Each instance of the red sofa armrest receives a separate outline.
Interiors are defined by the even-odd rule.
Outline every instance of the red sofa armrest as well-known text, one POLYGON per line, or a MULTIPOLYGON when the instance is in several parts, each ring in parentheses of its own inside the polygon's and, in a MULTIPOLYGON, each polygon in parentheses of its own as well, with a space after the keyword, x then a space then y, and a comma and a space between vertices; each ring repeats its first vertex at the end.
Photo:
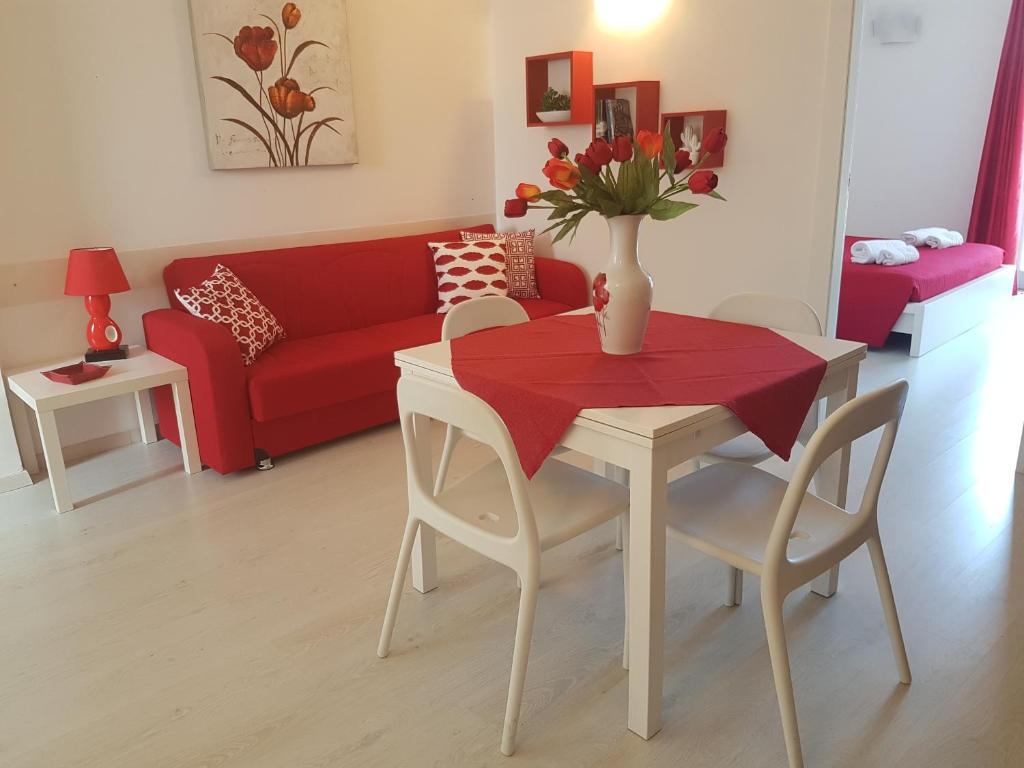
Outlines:
POLYGON ((538 288, 542 298, 562 303, 576 309, 590 305, 590 292, 585 275, 580 267, 570 262, 538 256, 535 260, 538 288))
MULTIPOLYGON (((229 329, 222 325, 173 309, 162 309, 145 313, 143 323, 148 349, 187 367, 201 462, 223 474, 253 466, 255 459, 246 376, 239 348, 229 329)), ((163 434, 173 440, 177 437, 177 425, 167 392, 157 392, 157 405, 163 434)))

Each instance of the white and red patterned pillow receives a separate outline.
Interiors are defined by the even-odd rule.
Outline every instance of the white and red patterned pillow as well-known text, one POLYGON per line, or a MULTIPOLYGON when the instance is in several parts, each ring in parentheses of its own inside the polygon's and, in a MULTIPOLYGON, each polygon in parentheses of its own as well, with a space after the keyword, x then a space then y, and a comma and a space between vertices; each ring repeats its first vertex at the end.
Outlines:
POLYGON ((459 234, 464 242, 485 241, 496 241, 504 245, 508 261, 506 271, 508 283, 508 296, 515 298, 540 298, 536 277, 534 242, 534 229, 522 232, 491 233, 493 234, 463 231, 459 234))
POLYGON ((230 269, 219 263, 211 276, 198 285, 187 289, 175 289, 174 293, 186 310, 192 315, 228 326, 239 345, 245 366, 252 365, 261 353, 287 335, 276 318, 230 269))
POLYGON ((484 296, 508 296, 505 248, 497 241, 480 240, 472 243, 464 242, 429 243, 432 250, 438 283, 438 313, 443 314, 459 303, 484 296))

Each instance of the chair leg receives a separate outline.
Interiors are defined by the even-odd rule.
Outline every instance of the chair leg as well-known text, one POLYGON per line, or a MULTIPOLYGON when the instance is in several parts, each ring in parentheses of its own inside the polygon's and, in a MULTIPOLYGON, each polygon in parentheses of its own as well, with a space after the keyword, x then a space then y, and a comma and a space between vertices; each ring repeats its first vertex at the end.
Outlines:
POLYGON ((782 611, 783 598, 774 598, 762 592, 762 606, 774 679, 783 727, 790 768, 804 768, 798 729, 797 714, 791 676, 787 645, 784 629, 782 611))
POLYGON ((515 744, 535 616, 539 581, 538 574, 523 574, 519 606, 510 682, 500 751, 505 755, 512 755, 515 750, 515 744))
POLYGON ((628 512, 619 516, 619 524, 621 528, 623 537, 622 561, 624 592, 624 632, 622 665, 624 669, 629 670, 629 628, 630 622, 629 599, 629 519, 628 512))
POLYGON ((900 682, 910 685, 912 679, 911 672, 901 629, 890 579, 879 537, 872 537, 867 542, 875 574, 878 589, 888 627, 892 649, 898 669, 900 682))
POLYGON ((434 496, 438 495, 442 492, 445 482, 454 448, 456 444, 463 434, 460 429, 451 425, 447 425, 445 438, 441 455, 434 488, 434 496))
POLYGON ((728 589, 725 604, 728 607, 738 606, 742 604, 743 588, 743 571, 730 566, 729 568, 728 589))
POLYGON ((410 515, 407 520, 395 573, 389 597, 377 652, 379 658, 385 658, 389 652, 398 609, 417 531, 419 527, 419 521, 410 515))

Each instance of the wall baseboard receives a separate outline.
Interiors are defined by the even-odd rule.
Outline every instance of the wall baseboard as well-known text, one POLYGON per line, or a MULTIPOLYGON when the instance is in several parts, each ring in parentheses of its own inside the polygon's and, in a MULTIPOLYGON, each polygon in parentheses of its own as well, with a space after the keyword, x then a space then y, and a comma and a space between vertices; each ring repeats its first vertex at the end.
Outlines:
POLYGON ((23 469, 13 474, 0 476, 0 493, 11 491, 32 485, 33 481, 28 472, 23 469))

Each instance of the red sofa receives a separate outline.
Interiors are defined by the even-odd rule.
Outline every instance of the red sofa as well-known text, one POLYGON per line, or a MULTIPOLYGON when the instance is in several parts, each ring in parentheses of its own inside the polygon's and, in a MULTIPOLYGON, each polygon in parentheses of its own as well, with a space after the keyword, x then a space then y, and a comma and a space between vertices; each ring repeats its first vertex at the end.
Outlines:
MULTIPOLYGON (((274 457, 397 419, 395 388, 399 372, 392 362, 394 351, 438 340, 444 315, 436 315, 437 283, 427 242, 459 239, 458 230, 405 237, 175 260, 164 269, 164 279, 171 307, 144 314, 143 322, 148 348, 188 368, 201 461, 222 474, 254 466, 258 451, 274 457), (210 276, 218 262, 230 268, 278 318, 288 333, 287 339, 270 348, 251 367, 245 367, 233 336, 225 326, 191 316, 178 302, 173 289, 194 286, 210 276)), ((579 268, 568 262, 537 258, 537 278, 542 298, 519 300, 532 319, 586 306, 589 300, 586 279, 579 268)), ((170 390, 157 390, 155 400, 163 436, 179 443, 170 390)), ((493 226, 478 226, 472 231, 493 232, 493 226)))

